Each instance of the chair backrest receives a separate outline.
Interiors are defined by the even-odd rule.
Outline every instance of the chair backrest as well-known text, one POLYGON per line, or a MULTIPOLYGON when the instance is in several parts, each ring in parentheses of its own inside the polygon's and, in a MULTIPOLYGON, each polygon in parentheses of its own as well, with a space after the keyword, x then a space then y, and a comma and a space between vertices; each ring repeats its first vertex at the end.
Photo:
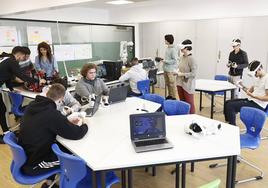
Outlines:
POLYGON ((224 75, 215 75, 214 79, 217 80, 228 81, 228 76, 224 75))
POLYGON ((142 80, 137 82, 137 88, 142 94, 142 95, 150 93, 150 80, 148 79, 144 80, 142 80))
POLYGON ((21 108, 21 106, 23 102, 24 97, 21 94, 13 92, 9 92, 9 96, 11 101, 11 112, 16 115, 21 116, 23 115, 23 113, 20 108, 21 108))
POLYGON ((151 85, 155 85, 157 82, 157 73, 158 69, 151 69, 153 70, 149 70, 148 75, 148 79, 149 77, 150 83, 151 85))
POLYGON ((217 179, 209 183, 199 187, 200 188, 219 188, 221 181, 220 179, 217 179))
POLYGON ((81 159, 75 156, 65 153, 61 151, 57 144, 53 144, 52 147, 53 152, 56 154, 60 162, 61 173, 60 180, 60 187, 63 188, 67 188, 71 187, 74 188, 78 187, 80 181, 84 179, 87 174, 87 172, 86 163, 81 159))
POLYGON ((9 132, 5 134, 3 139, 4 141, 10 148, 11 149, 13 158, 11 166, 11 172, 14 179, 17 180, 17 176, 18 177, 22 176, 21 169, 21 168, 26 161, 27 158, 24 149, 19 145, 18 145, 16 136, 15 135, 13 132, 9 132))
POLYGON ((247 130, 247 133, 255 137, 260 137, 260 133, 264 125, 266 119, 266 115, 265 112, 259 109, 250 107, 242 107, 240 113, 240 118, 245 125, 247 130))
POLYGON ((146 100, 158 103, 159 105, 160 103, 162 107, 163 106, 165 99, 165 98, 160 95, 156 94, 145 94, 143 98, 146 100))
POLYGON ((187 103, 187 102, 176 100, 168 100, 164 101, 163 109, 166 114, 169 115, 182 115, 189 114, 190 110, 190 104, 187 103))

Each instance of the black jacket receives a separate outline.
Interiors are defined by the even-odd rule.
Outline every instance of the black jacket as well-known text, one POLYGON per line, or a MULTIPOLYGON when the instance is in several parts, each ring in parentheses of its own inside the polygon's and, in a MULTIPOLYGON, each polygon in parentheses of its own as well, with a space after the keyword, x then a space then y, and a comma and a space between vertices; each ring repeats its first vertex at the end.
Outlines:
POLYGON ((8 88, 12 91, 13 89, 12 83, 11 82, 12 80, 15 76, 26 82, 33 83, 37 82, 39 81, 28 76, 24 75, 19 66, 19 64, 16 60, 14 56, 12 54, 8 54, 4 52, 0 55, 0 87, 5 83, 8 88))
POLYGON ((19 143, 24 149, 26 153, 27 159, 25 166, 29 166, 33 167, 37 165, 43 161, 49 161, 50 157, 53 152, 51 148, 52 145, 55 141, 57 135, 67 139, 75 140, 80 139, 87 133, 88 129, 87 125, 78 126, 73 124, 68 121, 66 117, 62 115, 60 111, 57 110, 55 102, 48 98, 41 96, 37 96, 27 107, 24 115, 21 120, 19 139, 19 143))
POLYGON ((243 72, 243 69, 247 67, 248 65, 248 57, 246 52, 240 49, 238 53, 236 55, 234 49, 231 53, 230 51, 229 58, 229 62, 236 62, 238 66, 239 67, 235 68, 230 67, 229 74, 229 75, 234 76, 242 76, 243 72))

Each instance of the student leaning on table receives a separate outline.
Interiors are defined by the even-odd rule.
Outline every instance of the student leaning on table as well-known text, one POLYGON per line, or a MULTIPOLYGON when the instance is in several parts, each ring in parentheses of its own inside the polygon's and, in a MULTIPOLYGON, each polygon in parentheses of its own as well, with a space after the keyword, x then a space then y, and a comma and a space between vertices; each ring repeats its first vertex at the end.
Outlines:
POLYGON ((178 93, 180 100, 185 101, 191 105, 190 113, 193 114, 195 113, 194 99, 195 85, 195 80, 197 68, 197 65, 193 57, 191 52, 192 48, 192 44, 191 40, 187 40, 189 39, 183 41, 180 45, 180 49, 183 55, 180 57, 179 66, 179 71, 177 77, 177 87, 178 93))
POLYGON ((264 111, 266 108, 268 104, 268 75, 263 68, 262 64, 258 61, 253 61, 249 64, 248 68, 250 72, 249 71, 249 76, 254 77, 255 77, 254 81, 256 82, 250 88, 246 88, 241 82, 237 83, 236 83, 238 87, 242 88, 243 92, 244 90, 248 96, 247 98, 241 99, 235 99, 226 101, 224 106, 224 110, 225 120, 231 124, 236 126, 236 113, 240 112, 241 108, 244 106, 252 107, 260 109, 264 111))
POLYGON ((80 73, 81 73, 82 77, 78 82, 76 85, 75 90, 75 97, 80 103, 82 97, 88 97, 93 94, 97 95, 98 96, 100 95, 107 96, 107 100, 108 100, 109 90, 104 81, 99 78, 96 77, 96 73, 97 67, 96 65, 92 63, 88 63, 83 66, 80 73))
MULTIPOLYGON (((20 128, 20 132, 18 142, 24 149, 27 157, 27 161, 22 168, 25 174, 32 176, 34 175, 38 175, 59 167, 59 162, 57 157, 54 153, 51 148, 52 144, 56 142, 56 136, 58 135, 62 137, 67 139, 76 140, 80 139, 87 133, 88 129, 87 123, 80 126, 77 125, 80 119, 76 118, 76 119, 69 120, 56 109, 56 104, 61 102, 63 100, 65 93, 65 88, 60 84, 53 84, 49 89, 45 97, 40 95, 36 96, 35 100, 30 103, 25 111, 25 113, 21 120, 20 128)), ((55 177, 50 177, 46 183, 42 185, 42 188, 48 187, 48 186, 52 181, 55 177)))

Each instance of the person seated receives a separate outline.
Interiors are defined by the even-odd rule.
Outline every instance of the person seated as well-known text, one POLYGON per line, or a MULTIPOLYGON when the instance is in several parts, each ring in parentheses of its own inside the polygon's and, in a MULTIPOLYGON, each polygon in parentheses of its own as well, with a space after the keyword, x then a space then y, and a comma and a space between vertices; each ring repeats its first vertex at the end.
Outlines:
MULTIPOLYGON (((47 97, 38 95, 28 106, 23 117, 22 118, 20 126, 20 132, 18 142, 24 149, 27 157, 27 160, 23 166, 22 171, 26 174, 31 176, 38 175, 44 173, 53 169, 59 168, 59 162, 57 157, 54 153, 51 148, 52 144, 56 142, 56 136, 58 135, 64 138, 73 140, 77 140, 82 138, 86 134, 88 130, 88 125, 83 123, 80 127, 76 124, 81 120, 79 119, 75 119, 69 120, 57 110, 57 104, 62 102, 64 98, 65 92, 65 88, 60 84, 53 84, 49 89, 46 96, 47 97)), ((52 181, 54 177, 50 177, 48 181, 41 187, 48 187, 52 181)))
POLYGON ((139 81, 148 79, 148 75, 146 71, 146 70, 143 69, 143 65, 138 63, 138 58, 134 57, 132 61, 132 66, 125 74, 121 75, 121 76, 119 79, 120 82, 129 81, 131 90, 128 92, 128 96, 139 96, 143 95, 141 93, 137 88, 137 82, 139 81))
POLYGON ((268 102, 268 75, 263 68, 262 64, 258 61, 253 61, 249 64, 248 68, 250 72, 249 71, 249 76, 253 76, 256 77, 254 85, 249 88, 249 89, 244 86, 240 83, 236 84, 244 90, 248 96, 247 98, 241 99, 235 99, 226 101, 224 106, 224 110, 225 120, 231 124, 236 126, 236 113, 240 112, 241 108, 245 106, 252 107, 260 109, 264 111, 267 106, 268 102))
POLYGON ((102 79, 96 77, 96 73, 97 67, 96 65, 92 63, 88 63, 83 66, 80 73, 81 73, 82 77, 78 82, 76 85, 75 90, 75 97, 81 104, 81 98, 88 98, 93 95, 92 94, 97 96, 101 95, 106 96, 108 97, 109 93, 109 89, 108 88, 102 79))
POLYGON ((53 79, 54 77, 58 77, 59 69, 58 71, 58 66, 57 62, 51 52, 51 48, 50 45, 45 42, 40 42, 42 43, 39 43, 37 48, 38 54, 35 58, 35 67, 36 71, 38 71, 44 74, 45 74, 46 79, 49 80, 53 79))

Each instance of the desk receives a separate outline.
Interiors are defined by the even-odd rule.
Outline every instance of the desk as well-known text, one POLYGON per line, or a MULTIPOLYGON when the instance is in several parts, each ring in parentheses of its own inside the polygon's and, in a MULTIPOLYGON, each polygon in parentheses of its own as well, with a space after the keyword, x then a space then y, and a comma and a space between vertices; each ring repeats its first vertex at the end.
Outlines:
POLYGON ((213 118, 214 99, 214 97, 216 92, 224 92, 224 104, 226 100, 226 91, 231 91, 231 99, 235 98, 234 97, 234 91, 237 87, 229 82, 225 81, 214 80, 204 79, 197 79, 196 82, 196 86, 195 90, 200 92, 200 104, 199 109, 201 112, 202 108, 202 92, 205 92, 210 94, 211 96, 211 111, 210 116, 212 120, 213 118))
MULTIPOLYGON (((89 130, 85 137, 80 140, 73 141, 57 137, 58 141, 75 154, 85 160, 88 166, 95 172, 100 172, 102 178, 103 188, 105 179, 103 175, 105 171, 118 169, 125 170, 129 170, 128 179, 129 187, 132 187, 131 169, 155 165, 162 165, 182 163, 223 158, 228 158, 227 183, 226 187, 230 188, 234 187, 236 164, 236 156, 240 154, 240 147, 239 128, 228 124, 222 123, 222 129, 220 134, 197 139, 184 133, 184 125, 188 125, 194 121, 201 124, 208 123, 218 124, 221 122, 197 115, 169 116, 166 117, 167 138, 175 145, 173 149, 162 150, 142 153, 135 153, 130 138, 129 114, 133 113, 137 107, 143 103, 148 111, 155 111, 159 106, 155 103, 132 97, 133 98, 127 98, 126 102, 111 105, 107 108, 98 110, 96 114, 91 118, 87 119, 89 130)), ((176 187, 179 187, 178 178, 176 178, 176 187)), ((183 179, 182 184, 185 188, 185 179, 183 179)), ((182 177, 185 178, 185 167, 183 173, 182 177)), ((176 165, 178 173, 179 165, 176 165)))

